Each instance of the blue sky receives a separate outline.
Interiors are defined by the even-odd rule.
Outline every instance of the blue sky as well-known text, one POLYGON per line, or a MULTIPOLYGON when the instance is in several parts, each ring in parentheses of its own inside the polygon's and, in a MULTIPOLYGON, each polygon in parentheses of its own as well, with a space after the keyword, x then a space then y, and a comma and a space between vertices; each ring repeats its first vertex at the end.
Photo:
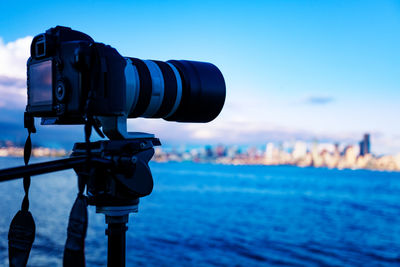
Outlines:
MULTIPOLYGON (((400 93, 400 1, 180 1, 36 1, 0 1, 0 48, 27 36, 33 36, 55 25, 64 25, 87 33, 97 41, 112 45, 123 55, 149 59, 188 59, 214 62, 223 72, 227 86, 227 99, 223 112, 215 121, 206 125, 168 123, 161 120, 133 120, 129 122, 130 129, 154 132, 166 142, 173 144, 184 140, 189 143, 212 143, 216 142, 262 144, 269 141, 291 140, 295 139, 348 142, 356 142, 364 132, 372 133, 372 148, 377 153, 391 153, 400 152, 400 126, 398 122, 400 93)), ((10 76, 11 62, 2 74, 0 65, 0 77, 10 76)), ((3 99, 15 97, 1 92, 3 99)), ((23 78, 16 74, 13 81, 18 82, 23 78)), ((13 104, 14 110, 20 109, 23 105, 13 104)))

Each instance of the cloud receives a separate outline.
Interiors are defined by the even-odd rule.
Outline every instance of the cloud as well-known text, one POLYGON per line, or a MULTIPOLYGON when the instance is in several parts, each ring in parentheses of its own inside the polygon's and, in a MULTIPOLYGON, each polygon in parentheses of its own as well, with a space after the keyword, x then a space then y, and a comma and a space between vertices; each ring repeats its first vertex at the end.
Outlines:
POLYGON ((267 122, 251 121, 243 119, 235 119, 217 120, 207 124, 183 123, 179 123, 167 122, 160 119, 140 119, 133 119, 128 121, 128 129, 131 131, 140 131, 153 133, 167 144, 215 144, 219 143, 228 144, 249 144, 256 145, 265 144, 269 142, 281 142, 298 140, 309 141, 318 140, 322 142, 336 142, 350 144, 356 144, 363 135, 358 132, 354 133, 350 132, 345 134, 329 133, 318 133, 308 130, 286 127, 267 122))
MULTIPOLYGON (((246 145, 262 145, 271 142, 293 142, 299 140, 307 142, 334 143, 338 143, 344 145, 357 145, 362 138, 364 132, 351 130, 344 132, 335 132, 325 131, 317 132, 310 129, 303 129, 292 127, 286 127, 272 123, 257 121, 249 121, 243 118, 229 119, 217 119, 210 123, 204 124, 168 122, 160 119, 146 119, 140 118, 128 120, 128 129, 131 131, 140 131, 154 133, 161 141, 164 146, 174 145, 189 144, 195 145, 216 144, 221 143, 227 145, 243 144, 246 145)), ((380 154, 397 154, 400 150, 400 136, 385 134, 381 132, 370 132, 371 136, 371 148, 373 153, 380 154)))
POLYGON ((399 154, 400 148, 400 136, 395 134, 389 135, 391 134, 383 134, 378 132, 376 133, 371 133, 371 148, 374 153, 379 154, 393 154, 391 155, 399 154))
POLYGON ((32 39, 31 35, 26 37, 21 38, 9 43, 4 43, 3 39, 0 38, 0 76, 13 77, 13 78, 26 79, 26 63, 30 53, 30 46, 32 39))
POLYGON ((0 75, 0 86, 9 87, 16 87, 21 88, 26 86, 26 80, 22 79, 16 78, 11 77, 3 76, 0 75))
POLYGON ((4 43, 3 39, 0 38, 0 107, 20 109, 24 107, 26 103, 26 64, 30 51, 30 44, 32 40, 32 36, 28 36, 9 43, 4 43))
POLYGON ((328 104, 334 101, 334 98, 330 97, 318 96, 312 96, 306 99, 305 99, 304 103, 312 105, 323 105, 328 104))
POLYGON ((21 109, 25 108, 27 96, 26 81, 22 79, 4 76, 0 76, 0 107, 15 109, 21 109))

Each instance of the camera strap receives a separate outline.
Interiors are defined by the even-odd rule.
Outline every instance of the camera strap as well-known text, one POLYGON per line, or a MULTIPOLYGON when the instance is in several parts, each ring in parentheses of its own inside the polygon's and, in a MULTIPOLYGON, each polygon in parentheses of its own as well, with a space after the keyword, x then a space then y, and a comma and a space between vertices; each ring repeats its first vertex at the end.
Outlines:
MULTIPOLYGON (((28 197, 30 184, 31 180, 29 175, 23 177, 23 184, 25 195, 22 202, 21 208, 14 217, 10 225, 8 236, 9 252, 9 265, 13 267, 26 266, 29 256, 31 248, 35 238, 35 223, 32 215, 29 211, 29 199, 28 197)), ((30 158, 32 149, 31 134, 36 132, 34 124, 34 118, 24 113, 24 125, 28 132, 28 136, 24 148, 24 161, 25 165, 28 165, 30 158)))
MULTIPOLYGON (((70 213, 67 231, 67 238, 64 250, 63 263, 63 267, 68 267, 85 266, 85 262, 84 247, 88 223, 87 200, 86 196, 83 195, 83 192, 79 192, 70 213)), ((81 177, 78 178, 81 179, 81 177)))
POLYGON ((87 198, 84 194, 84 190, 86 185, 87 180, 90 175, 90 144, 91 126, 89 120, 86 120, 85 127, 85 138, 87 146, 88 160, 84 171, 79 172, 78 177, 78 187, 79 191, 76 199, 70 213, 67 231, 67 238, 64 250, 63 263, 63 267, 68 267, 85 266, 85 258, 84 251, 85 239, 88 225, 87 198))
POLYGON ((63 263, 63 267, 68 267, 85 266, 85 256, 84 254, 85 240, 88 224, 88 216, 87 207, 88 205, 87 198, 84 194, 84 190, 88 179, 91 174, 91 159, 90 138, 92 131, 92 127, 95 127, 95 122, 89 111, 91 98, 91 91, 89 94, 85 109, 86 116, 85 117, 85 124, 84 128, 87 158, 86 169, 78 173, 78 187, 79 191, 76 199, 70 213, 67 231, 67 238, 64 250, 63 263))
POLYGON ((90 84, 85 107, 85 123, 84 130, 86 147, 87 161, 85 170, 80 171, 78 175, 78 187, 79 191, 76 199, 70 213, 67 231, 67 238, 64 250, 63 265, 65 267, 85 266, 85 259, 84 250, 85 240, 88 224, 88 214, 87 210, 88 202, 87 198, 84 194, 84 190, 92 171, 91 164, 91 144, 90 139, 93 127, 99 135, 104 138, 104 136, 92 115, 92 105, 94 96, 93 88, 96 86, 92 80, 90 84))

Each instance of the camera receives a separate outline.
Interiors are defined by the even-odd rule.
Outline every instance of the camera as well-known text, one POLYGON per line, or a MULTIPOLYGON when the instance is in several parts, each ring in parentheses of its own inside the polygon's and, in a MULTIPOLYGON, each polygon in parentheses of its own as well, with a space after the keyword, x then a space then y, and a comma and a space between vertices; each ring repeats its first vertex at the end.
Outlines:
POLYGON ((31 55, 27 63, 27 104, 24 116, 24 126, 29 131, 24 148, 24 158, 25 166, 0 170, 0 182, 23 177, 25 195, 21 207, 11 222, 9 230, 9 261, 12 266, 26 266, 31 248, 35 238, 35 223, 32 215, 29 211, 28 193, 31 180, 30 176, 69 169, 74 169, 78 177, 78 193, 70 213, 63 259, 64 266, 85 266, 84 245, 88 224, 88 205, 96 206, 96 213, 102 213, 106 216, 108 243, 107 266, 125 266, 126 244, 126 225, 130 213, 138 212, 139 199, 152 193, 154 183, 150 169, 149 162, 154 154, 154 146, 161 145, 160 140, 149 133, 127 133, 127 119, 140 117, 149 118, 162 118, 169 121, 186 122, 208 122, 217 117, 224 105, 226 93, 225 81, 219 69, 211 63, 182 60, 156 61, 122 56, 111 46, 96 42, 88 35, 67 27, 57 26, 33 38, 30 51, 31 55), (68 158, 28 165, 32 149, 31 134, 36 132, 34 117, 41 117, 43 125, 84 124, 85 143, 75 143, 71 156, 68 158), (102 138, 104 134, 111 140, 89 141, 93 127, 102 138))
POLYGON ((88 35, 67 27, 58 26, 34 37, 31 46, 31 55, 27 63, 27 88, 28 100, 25 113, 32 117, 42 117, 42 124, 83 124, 87 115, 93 116, 105 130, 106 136, 114 135, 111 129, 118 128, 129 118, 162 118, 168 121, 187 122, 209 122, 218 116, 224 104, 226 92, 225 82, 221 71, 214 65, 210 63, 184 60, 170 60, 166 62, 151 60, 145 60, 129 57, 123 57, 111 46, 96 42, 88 35))

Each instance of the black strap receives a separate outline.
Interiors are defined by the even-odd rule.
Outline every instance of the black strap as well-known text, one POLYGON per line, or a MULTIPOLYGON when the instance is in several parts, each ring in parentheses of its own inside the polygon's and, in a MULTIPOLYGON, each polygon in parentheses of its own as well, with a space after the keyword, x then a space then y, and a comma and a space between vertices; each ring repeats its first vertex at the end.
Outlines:
MULTIPOLYGON (((86 171, 81 171, 78 175, 78 188, 79 192, 70 213, 67 231, 67 238, 64 250, 63 265, 65 267, 85 266, 84 244, 88 225, 88 216, 87 207, 88 205, 87 198, 84 194, 84 190, 91 173, 91 156, 90 139, 93 127, 100 136, 104 137, 92 115, 92 106, 94 95, 93 91, 89 89, 87 100, 85 107, 85 123, 84 130, 87 156, 86 171)), ((90 87, 93 88, 93 83, 90 87)))
MULTIPOLYGON (((31 183, 31 179, 30 176, 24 176, 23 180, 23 184, 25 195, 21 206, 21 210, 28 211, 29 207, 29 199, 28 199, 30 183, 31 183)), ((28 135, 27 139, 25 143, 24 150, 24 161, 25 165, 28 165, 30 159, 32 147, 31 139, 30 135, 31 135, 30 131, 28 129, 28 135)))
POLYGON ((84 247, 88 223, 87 198, 83 194, 79 193, 75 201, 70 213, 68 226, 67 231, 67 238, 64 250, 63 266, 70 267, 85 266, 85 262, 84 247))
POLYGON ((91 155, 90 146, 90 138, 92 130, 92 121, 86 118, 85 129, 84 127, 85 134, 86 150, 87 148, 88 160, 86 166, 86 172, 79 173, 78 178, 78 194, 70 213, 67 231, 67 238, 64 250, 63 263, 63 267, 68 267, 85 266, 84 246, 88 223, 87 198, 84 194, 84 191, 90 171, 90 159, 91 155))
MULTIPOLYGON (((90 138, 92 130, 93 120, 91 116, 86 116, 86 120, 84 129, 86 146, 88 157, 86 168, 86 172, 80 172, 78 176, 78 188, 79 192, 70 213, 67 231, 67 238, 64 250, 63 265, 65 267, 85 266, 84 244, 88 225, 87 198, 84 194, 84 190, 91 171, 90 167, 91 163, 90 159, 91 157, 90 142, 90 138)), ((88 99, 87 107, 90 104, 88 99)))
POLYGON ((26 266, 29 256, 30 251, 35 237, 35 223, 33 217, 29 211, 20 210, 14 217, 11 223, 8 236, 9 244, 9 265, 13 267, 19 267, 26 266))
MULTIPOLYGON (((22 202, 21 209, 14 217, 10 225, 8 236, 9 250, 9 265, 14 267, 26 266, 35 236, 35 223, 32 215, 29 211, 29 198, 30 176, 23 176, 23 184, 25 195, 22 202)), ((28 130, 28 136, 24 148, 24 162, 27 166, 31 155, 32 145, 30 134, 36 132, 34 125, 34 119, 25 114, 25 126, 28 130)))

